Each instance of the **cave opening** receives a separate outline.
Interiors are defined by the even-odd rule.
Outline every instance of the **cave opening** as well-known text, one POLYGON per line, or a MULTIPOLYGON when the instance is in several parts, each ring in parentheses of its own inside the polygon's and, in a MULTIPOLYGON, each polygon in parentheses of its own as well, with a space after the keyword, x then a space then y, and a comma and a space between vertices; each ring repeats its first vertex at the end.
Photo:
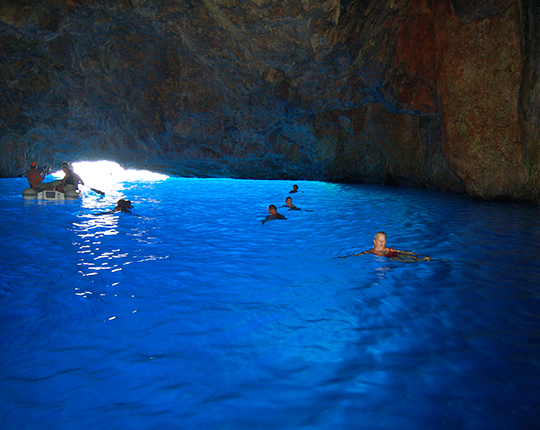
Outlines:
MULTIPOLYGON (((109 187, 114 184, 122 182, 147 181, 158 181, 165 180, 169 177, 166 175, 146 170, 125 169, 119 164, 115 162, 106 160, 98 161, 84 161, 71 163, 73 170, 88 184, 94 186, 109 187)), ((61 169, 51 174, 57 178, 63 178, 64 174, 61 169)))

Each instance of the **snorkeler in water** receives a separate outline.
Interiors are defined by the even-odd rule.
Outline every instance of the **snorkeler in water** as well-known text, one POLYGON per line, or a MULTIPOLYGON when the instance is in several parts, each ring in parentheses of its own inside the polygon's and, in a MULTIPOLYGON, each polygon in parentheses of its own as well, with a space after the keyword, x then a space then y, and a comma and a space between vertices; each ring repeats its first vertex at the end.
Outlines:
POLYGON ((130 200, 120 199, 117 203, 116 207, 113 210, 113 212, 122 212, 132 214, 130 210, 131 208, 132 210, 132 204, 130 200))
POLYGON ((100 215, 113 214, 119 212, 130 214, 132 215, 139 216, 132 213, 130 209, 131 209, 133 208, 132 204, 130 200, 120 199, 115 207, 115 208, 109 211, 95 214, 93 215, 100 215))
MULTIPOLYGON (((419 261, 432 261, 431 257, 421 255, 413 252, 400 250, 386 247, 387 236, 384 232, 380 231, 375 234, 373 242, 374 243, 373 248, 350 256, 357 256, 370 253, 377 256, 382 256, 398 261, 410 262, 419 261)), ((348 256, 344 256, 343 259, 347 258, 348 256)))
POLYGON ((265 219, 261 221, 262 223, 263 224, 268 221, 281 219, 279 220, 284 220, 288 219, 284 216, 278 213, 277 210, 276 206, 272 204, 272 205, 269 206, 268 210, 269 214, 265 219))

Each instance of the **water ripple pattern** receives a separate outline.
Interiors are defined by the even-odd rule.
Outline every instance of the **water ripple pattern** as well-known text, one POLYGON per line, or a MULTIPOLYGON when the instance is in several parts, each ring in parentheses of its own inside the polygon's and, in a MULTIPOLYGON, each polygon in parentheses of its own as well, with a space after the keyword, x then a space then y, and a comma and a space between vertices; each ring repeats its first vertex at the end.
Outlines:
POLYGON ((59 203, 22 200, 21 193, 26 184, 24 179, 0 179, 0 211, 3 251, 0 267, 0 416, 3 429, 450 429, 539 429, 540 391, 540 247, 539 206, 469 201, 466 197, 422 190, 298 181, 299 193, 289 195, 293 182, 220 179, 170 178, 165 181, 123 183, 102 197, 88 193, 80 200, 59 203), (388 246, 430 255, 435 261, 404 263, 370 255, 340 259, 370 247, 375 231, 387 232, 388 246), (106 214, 120 197, 134 202, 134 214, 106 214), (288 219, 261 223, 271 203, 288 219), (290 211, 283 206, 288 195, 302 211, 290 211))

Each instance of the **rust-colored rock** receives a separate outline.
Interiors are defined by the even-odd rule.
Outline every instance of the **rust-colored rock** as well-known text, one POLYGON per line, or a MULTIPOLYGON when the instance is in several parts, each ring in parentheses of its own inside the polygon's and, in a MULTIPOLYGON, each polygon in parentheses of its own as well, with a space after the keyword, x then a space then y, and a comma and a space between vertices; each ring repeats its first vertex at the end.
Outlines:
POLYGON ((463 23, 448 6, 443 8, 440 1, 436 13, 436 30, 438 37, 438 74, 437 78, 441 104, 441 116, 443 124, 443 151, 454 171, 463 179, 470 194, 484 198, 500 198, 517 196, 522 193, 528 179, 522 158, 522 148, 518 118, 520 84, 523 71, 523 64, 520 49, 518 8, 516 3, 503 13, 489 19, 478 19, 463 23))

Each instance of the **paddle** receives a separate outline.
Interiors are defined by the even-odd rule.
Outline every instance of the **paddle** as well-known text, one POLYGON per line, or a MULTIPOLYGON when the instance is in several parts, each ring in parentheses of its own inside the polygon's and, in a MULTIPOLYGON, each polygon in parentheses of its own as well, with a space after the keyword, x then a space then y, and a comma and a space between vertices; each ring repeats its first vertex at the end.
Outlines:
POLYGON ((86 185, 83 185, 86 187, 98 194, 100 195, 104 195, 106 194, 102 191, 94 188, 92 188, 86 185))

